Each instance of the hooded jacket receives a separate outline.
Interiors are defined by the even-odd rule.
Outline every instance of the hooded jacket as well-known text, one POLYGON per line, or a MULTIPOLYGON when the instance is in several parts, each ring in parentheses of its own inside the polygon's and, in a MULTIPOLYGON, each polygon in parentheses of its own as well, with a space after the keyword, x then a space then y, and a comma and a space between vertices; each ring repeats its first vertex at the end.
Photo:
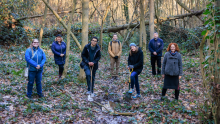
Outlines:
POLYGON ((116 56, 120 57, 122 52, 122 46, 120 42, 120 41, 117 40, 115 41, 112 40, 111 42, 109 42, 108 49, 108 51, 111 57, 115 57, 116 56), (112 42, 112 45, 111 43, 112 42))
POLYGON ((142 72, 143 68, 143 53, 141 49, 142 48, 136 47, 137 49, 136 53, 133 53, 130 51, 128 59, 128 65, 133 65, 134 67, 133 71, 137 72, 138 75, 142 72))
MULTIPOLYGON (((91 61, 89 61, 89 57, 90 53, 89 55, 90 50, 89 52, 91 44, 92 43, 90 43, 86 45, 83 50, 81 54, 82 60, 81 64, 80 62, 80 66, 83 70, 85 66, 89 66, 89 64, 87 64, 91 61)), ((93 62, 94 64, 94 69, 98 69, 98 61, 99 61, 101 57, 101 53, 99 45, 97 43, 95 50, 93 62)))
POLYGON ((33 47, 33 53, 34 57, 32 59, 32 48, 28 48, 25 53, 25 59, 27 62, 27 67, 29 67, 29 71, 34 71, 43 70, 43 67, 46 61, 46 57, 45 54, 42 49, 38 47, 38 48, 33 47), (40 69, 36 69, 37 65, 40 65, 40 69), (35 51, 36 53, 34 56, 35 51))

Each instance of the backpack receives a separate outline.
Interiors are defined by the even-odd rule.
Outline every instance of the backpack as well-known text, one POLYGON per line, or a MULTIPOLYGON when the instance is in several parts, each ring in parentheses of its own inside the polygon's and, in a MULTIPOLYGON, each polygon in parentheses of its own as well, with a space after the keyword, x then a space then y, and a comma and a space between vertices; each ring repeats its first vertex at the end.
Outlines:
MULTIPOLYGON (((111 49, 112 51, 112 40, 110 43, 111 49)), ((120 46, 120 42, 118 40, 119 48, 120 46)))

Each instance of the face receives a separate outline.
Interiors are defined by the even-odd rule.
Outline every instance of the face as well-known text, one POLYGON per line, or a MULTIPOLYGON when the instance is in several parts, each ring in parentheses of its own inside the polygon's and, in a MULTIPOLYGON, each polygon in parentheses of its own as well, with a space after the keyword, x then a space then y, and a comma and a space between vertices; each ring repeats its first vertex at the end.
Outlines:
POLYGON ((158 38, 158 34, 156 33, 154 33, 154 38, 158 39, 156 38, 158 38))
POLYGON ((34 48, 35 47, 38 47, 39 45, 39 41, 38 40, 34 40, 32 44, 34 48))
POLYGON ((97 42, 97 39, 93 38, 91 41, 91 45, 94 46, 96 46, 97 42))
POLYGON ((171 48, 171 52, 175 52, 176 48, 175 49, 175 45, 171 45, 170 50, 171 48))
POLYGON ((118 36, 117 38, 117 35, 113 35, 113 39, 116 40, 117 40, 118 36))
POLYGON ((62 41, 62 38, 60 37, 56 37, 56 39, 58 42, 62 41))
POLYGON ((136 47, 135 46, 131 46, 131 51, 134 52, 136 51, 136 47))

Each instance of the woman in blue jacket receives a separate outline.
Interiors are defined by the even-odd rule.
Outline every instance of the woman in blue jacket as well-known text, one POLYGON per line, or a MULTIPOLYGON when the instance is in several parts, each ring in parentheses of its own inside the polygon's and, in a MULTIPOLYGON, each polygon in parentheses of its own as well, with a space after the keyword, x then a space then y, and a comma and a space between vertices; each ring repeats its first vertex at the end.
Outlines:
POLYGON ((51 48, 53 53, 54 53, 54 57, 55 63, 56 64, 59 66, 59 79, 61 78, 63 73, 65 61, 66 47, 66 45, 64 41, 63 43, 63 39, 61 34, 57 34, 54 42, 53 43, 51 48))
POLYGON ((43 51, 39 46, 39 41, 36 39, 35 39, 31 42, 33 43, 29 46, 31 47, 27 49, 25 54, 25 58, 27 62, 27 66, 29 69, 28 79, 27 92, 27 97, 31 99, 32 91, 34 82, 36 79, 36 85, 37 93, 40 98, 45 96, 42 93, 42 87, 41 82, 42 78, 43 66, 46 61, 46 57, 44 52, 43 51))

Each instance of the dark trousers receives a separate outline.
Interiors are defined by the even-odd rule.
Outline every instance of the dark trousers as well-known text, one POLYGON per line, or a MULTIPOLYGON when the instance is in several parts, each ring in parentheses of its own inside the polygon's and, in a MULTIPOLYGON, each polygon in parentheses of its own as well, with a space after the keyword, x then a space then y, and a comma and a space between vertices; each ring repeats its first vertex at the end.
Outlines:
POLYGON ((93 93, 93 88, 94 88, 95 74, 97 69, 94 69, 92 70, 92 84, 91 84, 91 72, 90 72, 90 67, 89 66, 85 66, 84 69, 86 75, 87 85, 88 86, 88 91, 91 91, 93 93), (93 85, 91 86, 91 85, 93 85))
MULTIPOLYGON (((178 99, 180 90, 175 89, 175 99, 179 100, 178 99)), ((162 96, 165 96, 167 89, 164 89, 163 87, 162 92, 162 96)))
POLYGON ((59 67, 59 77, 60 79, 62 75, 64 70, 64 64, 58 65, 59 67))
POLYGON ((36 85, 37 93, 39 96, 42 95, 42 87, 41 83, 42 77, 42 72, 44 71, 40 70, 42 71, 29 71, 28 78, 27 92, 27 96, 31 96, 32 94, 33 87, 34 83, 34 81, 36 81, 36 85))
POLYGON ((157 60, 157 74, 160 75, 161 73, 161 57, 160 56, 156 56, 156 57, 151 56, 151 60, 152 70, 152 74, 155 75, 156 75, 155 61, 156 62, 157 60))
POLYGON ((138 79, 138 74, 136 72, 132 72, 131 75, 131 88, 134 89, 134 84, 136 88, 136 90, 138 95, 140 95, 140 91, 138 79))

